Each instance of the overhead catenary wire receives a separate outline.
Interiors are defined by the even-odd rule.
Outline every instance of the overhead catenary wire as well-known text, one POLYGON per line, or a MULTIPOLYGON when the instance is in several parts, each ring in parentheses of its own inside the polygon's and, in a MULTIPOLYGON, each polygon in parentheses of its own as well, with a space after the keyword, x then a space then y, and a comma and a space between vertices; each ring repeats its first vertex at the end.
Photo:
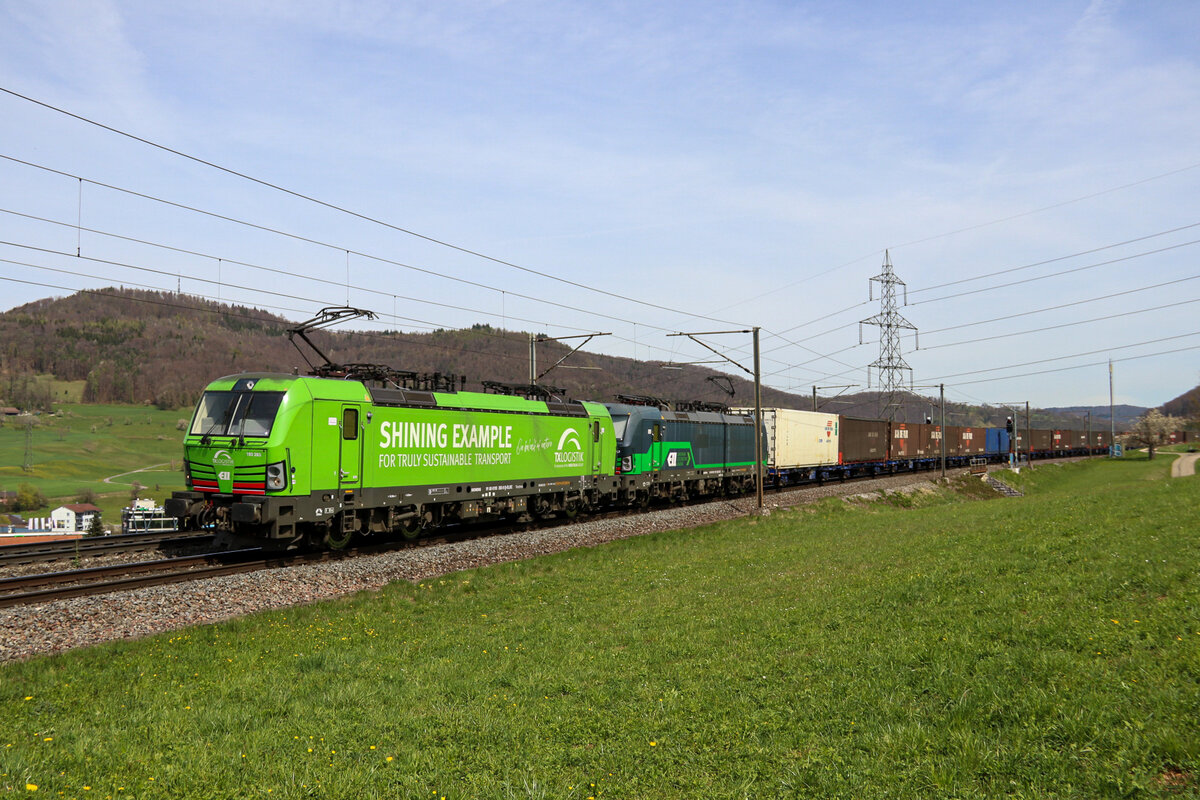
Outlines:
MULTIPOLYGON (((420 273, 429 276, 543 304, 574 312, 631 324, 632 321, 593 309, 576 306, 527 294, 448 274, 438 270, 419 266, 337 244, 267 226, 119 186, 87 178, 0 153, 0 159, 5 160, 73 179, 77 179, 95 186, 118 192, 259 231, 331 250, 341 255, 346 254, 420 273)), ((646 327, 662 332, 669 332, 670 328, 640 322, 646 327)))
MULTIPOLYGON (((299 278, 321 284, 340 287, 347 286, 347 283, 306 275, 297 275, 290 271, 203 252, 93 228, 79 227, 82 231, 119 240, 211 260, 217 262, 245 267, 291 278, 299 278)), ((570 330, 580 330, 576 327, 559 325, 553 323, 456 305, 426 298, 418 298, 355 284, 348 286, 359 292, 403 299, 486 316, 505 318, 540 326, 558 327, 570 330)), ((76 228, 75 224, 0 207, 0 212, 43 223, 70 228, 76 228)), ((24 246, 16 243, 0 242, 14 246, 24 246)), ((204 280, 190 275, 188 280, 204 280)), ((74 257, 83 257, 78 252, 74 257)))
POLYGON ((591 292, 690 318, 703 319, 724 324, 739 324, 705 315, 680 310, 638 299, 527 267, 397 225, 377 218, 253 176, 212 162, 105 124, 1 86, 0 91, 58 113, 171 154, 279 192, 370 223, 443 247, 486 260, 490 262, 542 277, 591 292))

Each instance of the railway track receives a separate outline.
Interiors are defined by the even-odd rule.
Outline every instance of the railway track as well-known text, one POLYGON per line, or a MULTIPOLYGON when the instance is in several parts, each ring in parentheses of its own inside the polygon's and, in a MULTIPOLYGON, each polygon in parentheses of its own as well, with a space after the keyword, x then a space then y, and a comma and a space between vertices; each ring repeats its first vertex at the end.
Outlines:
POLYGON ((327 553, 292 554, 264 556, 260 548, 157 560, 36 574, 0 579, 0 608, 34 604, 76 597, 82 597, 245 572, 290 566, 300 563, 329 560, 327 553))
POLYGON ((85 558, 127 553, 154 551, 166 547, 201 545, 212 540, 212 534, 197 535, 193 532, 173 532, 167 533, 155 532, 70 540, 66 541, 7 545, 0 549, 0 568, 27 564, 40 563, 77 558, 85 558))

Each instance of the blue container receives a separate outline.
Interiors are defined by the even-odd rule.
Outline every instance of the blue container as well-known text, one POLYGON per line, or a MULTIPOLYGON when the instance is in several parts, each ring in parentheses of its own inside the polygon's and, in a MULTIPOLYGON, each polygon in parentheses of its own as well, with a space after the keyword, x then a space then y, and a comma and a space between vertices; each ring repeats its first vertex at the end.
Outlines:
POLYGON ((988 428, 986 431, 986 453, 989 455, 1008 455, 1010 444, 1010 435, 1005 428, 988 428))

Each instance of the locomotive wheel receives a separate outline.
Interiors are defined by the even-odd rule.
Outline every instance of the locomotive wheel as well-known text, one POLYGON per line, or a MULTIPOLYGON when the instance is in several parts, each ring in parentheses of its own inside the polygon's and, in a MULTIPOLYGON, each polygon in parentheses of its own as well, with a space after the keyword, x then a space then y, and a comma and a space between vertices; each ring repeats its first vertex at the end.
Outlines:
POLYGON ((412 540, 418 538, 422 527, 422 520, 418 516, 401 522, 399 529, 402 535, 405 539, 412 540))
POLYGON ((563 512, 563 516, 568 519, 573 519, 578 515, 580 508, 578 501, 567 501, 564 505, 563 512))
POLYGON ((349 545, 353 536, 353 532, 336 532, 331 528, 325 535, 323 542, 326 547, 333 550, 343 550, 349 545))

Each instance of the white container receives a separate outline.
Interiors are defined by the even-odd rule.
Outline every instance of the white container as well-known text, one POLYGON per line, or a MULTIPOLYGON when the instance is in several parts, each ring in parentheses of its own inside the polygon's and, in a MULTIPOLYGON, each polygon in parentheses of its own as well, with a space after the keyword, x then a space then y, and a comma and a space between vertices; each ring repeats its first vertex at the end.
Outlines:
MULTIPOLYGON (((767 458, 768 468, 778 470, 839 464, 838 430, 839 426, 839 415, 780 408, 763 408, 763 419, 766 436, 767 458)), ((738 413, 754 414, 752 408, 732 409, 738 413)))

